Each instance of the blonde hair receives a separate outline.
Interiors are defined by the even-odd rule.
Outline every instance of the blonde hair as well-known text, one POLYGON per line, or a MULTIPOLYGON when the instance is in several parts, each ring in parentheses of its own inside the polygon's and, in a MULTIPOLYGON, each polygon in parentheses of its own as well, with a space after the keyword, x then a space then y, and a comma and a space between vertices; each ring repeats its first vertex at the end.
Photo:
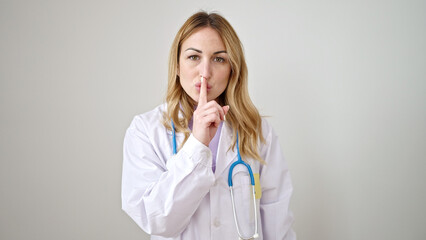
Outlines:
POLYGON ((198 30, 205 27, 209 27, 217 31, 221 37, 226 49, 230 61, 231 69, 230 77, 225 91, 219 96, 218 100, 220 105, 229 105, 230 109, 226 116, 227 122, 232 126, 233 132, 233 143, 229 149, 235 149, 237 132, 238 130, 240 154, 243 158, 250 157, 264 163, 260 156, 258 151, 259 141, 265 142, 262 134, 261 121, 261 116, 249 97, 248 90, 248 73, 242 45, 236 33, 227 20, 218 14, 201 11, 194 14, 185 22, 178 32, 172 44, 169 58, 168 81, 168 87, 166 99, 167 105, 167 113, 164 114, 163 124, 167 129, 171 130, 171 121, 173 121, 176 132, 181 132, 185 134, 185 138, 181 146, 185 143, 191 133, 188 128, 188 124, 193 115, 195 102, 182 88, 178 74, 179 56, 180 56, 182 43, 193 33, 198 30))

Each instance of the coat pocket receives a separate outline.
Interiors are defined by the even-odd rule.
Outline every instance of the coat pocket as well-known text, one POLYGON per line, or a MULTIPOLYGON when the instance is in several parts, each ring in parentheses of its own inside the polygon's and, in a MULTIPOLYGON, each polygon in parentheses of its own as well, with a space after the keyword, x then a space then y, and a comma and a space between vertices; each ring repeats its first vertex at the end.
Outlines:
POLYGON ((244 165, 238 165, 234 168, 233 175, 233 187, 235 211, 237 214, 237 220, 240 227, 241 233, 245 236, 251 236, 254 232, 254 205, 255 203, 258 207, 257 202, 259 201, 254 201, 253 196, 253 188, 251 184, 251 179, 249 173, 247 169, 244 165))

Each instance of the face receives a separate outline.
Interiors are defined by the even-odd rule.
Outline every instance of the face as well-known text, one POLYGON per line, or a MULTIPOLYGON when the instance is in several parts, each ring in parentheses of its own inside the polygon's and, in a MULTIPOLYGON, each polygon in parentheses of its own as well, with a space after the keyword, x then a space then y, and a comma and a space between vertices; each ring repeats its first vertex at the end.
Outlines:
POLYGON ((198 102, 200 92, 201 80, 201 76, 207 80, 207 95, 208 101, 217 99, 225 90, 231 73, 231 67, 228 56, 226 52, 225 46, 219 34, 213 28, 205 27, 195 32, 191 35, 182 43, 178 69, 181 85, 186 93, 196 102, 198 102))

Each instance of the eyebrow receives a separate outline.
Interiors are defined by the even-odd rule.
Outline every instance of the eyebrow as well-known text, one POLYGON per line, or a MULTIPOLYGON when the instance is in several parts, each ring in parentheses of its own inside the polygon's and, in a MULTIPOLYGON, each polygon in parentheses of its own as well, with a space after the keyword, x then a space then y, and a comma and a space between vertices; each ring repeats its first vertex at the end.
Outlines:
MULTIPOLYGON (((202 53, 202 51, 198 49, 193 48, 189 48, 184 51, 192 50, 195 51, 199 53, 202 53)), ((213 53, 213 54, 226 53, 227 53, 226 50, 221 50, 223 51, 218 51, 213 53)))

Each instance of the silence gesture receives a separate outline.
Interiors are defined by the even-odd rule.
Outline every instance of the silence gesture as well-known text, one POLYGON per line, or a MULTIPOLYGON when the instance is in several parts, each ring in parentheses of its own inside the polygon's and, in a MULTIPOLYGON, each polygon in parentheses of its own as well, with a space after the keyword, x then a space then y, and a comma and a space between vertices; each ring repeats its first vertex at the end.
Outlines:
POLYGON ((220 122, 224 120, 227 113, 229 109, 229 106, 221 106, 214 100, 208 101, 207 94, 207 79, 201 76, 201 84, 200 91, 197 108, 194 112, 193 119, 193 134, 195 138, 196 138, 205 145, 209 146, 210 141, 213 139, 220 124, 220 122))

